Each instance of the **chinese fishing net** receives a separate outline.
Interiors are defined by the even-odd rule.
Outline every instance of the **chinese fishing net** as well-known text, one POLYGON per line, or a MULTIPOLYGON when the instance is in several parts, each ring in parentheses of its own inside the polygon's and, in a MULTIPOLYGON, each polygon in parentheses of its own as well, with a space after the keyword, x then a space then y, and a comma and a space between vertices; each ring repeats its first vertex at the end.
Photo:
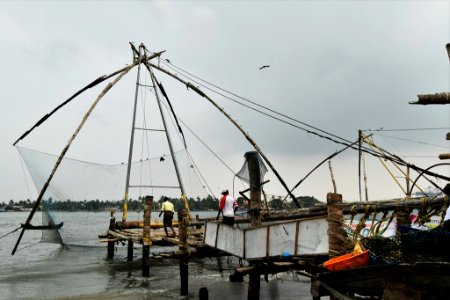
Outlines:
MULTIPOLYGON (((112 165, 93 163, 64 157, 45 193, 40 206, 43 226, 57 226, 63 224, 59 231, 51 230, 42 230, 42 241, 49 242, 63 242, 67 244, 98 244, 98 234, 105 233, 109 224, 109 210, 114 209, 119 212, 122 210, 127 172, 127 164, 123 163, 112 165), (77 223, 91 224, 93 230, 89 232, 79 232, 77 223)), ((129 211, 127 219, 131 221, 142 219, 143 211, 143 200, 145 195, 154 195, 155 212, 157 203, 163 195, 176 200, 181 198, 181 192, 171 156, 167 155, 162 157, 149 158, 132 163, 130 175, 130 184, 128 206, 129 211)), ((29 149, 18 147, 19 152, 29 172, 36 190, 40 191, 50 175, 58 156, 29 149)), ((207 197, 207 193, 195 167, 186 150, 182 150, 175 153, 181 179, 189 199, 203 199, 207 197)), ((115 218, 121 218, 119 213, 115 218)))
MULTIPOLYGON (((248 184, 250 181, 250 177, 248 165, 248 160, 246 159, 242 167, 238 173, 235 176, 247 182, 248 184)), ((259 154, 257 155, 259 166, 260 174, 260 178, 261 184, 264 180, 264 176, 267 172, 268 170, 259 154)))

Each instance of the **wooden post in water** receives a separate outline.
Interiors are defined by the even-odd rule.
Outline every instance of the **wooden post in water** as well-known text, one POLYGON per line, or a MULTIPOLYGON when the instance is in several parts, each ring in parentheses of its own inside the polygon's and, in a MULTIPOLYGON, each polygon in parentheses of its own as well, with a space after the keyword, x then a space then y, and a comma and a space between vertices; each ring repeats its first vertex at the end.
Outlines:
POLYGON ((150 246, 152 243, 150 234, 150 230, 151 216, 153 200, 153 196, 145 196, 144 209, 144 218, 143 239, 142 262, 142 276, 149 277, 150 261, 150 246))
POLYGON ((330 258, 338 256, 345 254, 345 247, 346 233, 343 224, 344 217, 343 213, 342 200, 342 194, 328 193, 327 196, 327 212, 329 248, 329 256, 330 258))
POLYGON ((181 286, 180 291, 181 296, 188 296, 188 278, 189 274, 188 265, 188 254, 187 249, 188 251, 187 238, 187 230, 189 219, 189 213, 187 209, 182 209, 178 211, 179 226, 178 224, 179 246, 180 257, 179 261, 180 281, 181 286))
MULTIPOLYGON (((250 190, 250 207, 249 212, 250 222, 251 227, 257 227, 262 226, 260 210, 261 212, 261 179, 258 152, 254 151, 246 152, 245 155, 248 165, 249 172, 250 190)), ((261 276, 258 266, 257 268, 258 262, 254 263, 255 267, 253 271, 249 274, 248 293, 248 300, 258 300, 260 292, 260 276, 261 276)))
POLYGON ((128 240, 127 251, 127 261, 133 261, 133 250, 134 250, 133 248, 134 244, 133 246, 133 242, 132 240, 128 240))
MULTIPOLYGON (((113 241, 108 241, 107 250, 107 257, 111 259, 114 257, 114 250, 115 242, 113 241)), ((110 210, 110 219, 109 230, 114 230, 115 228, 115 218, 114 216, 115 210, 110 210)), ((108 237, 109 238, 110 238, 109 234, 108 237)))

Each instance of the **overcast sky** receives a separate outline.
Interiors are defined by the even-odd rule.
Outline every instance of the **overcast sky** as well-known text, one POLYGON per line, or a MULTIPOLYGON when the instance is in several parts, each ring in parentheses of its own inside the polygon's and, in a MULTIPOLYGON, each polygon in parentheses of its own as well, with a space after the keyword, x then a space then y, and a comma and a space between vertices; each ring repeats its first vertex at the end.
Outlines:
MULTIPOLYGON (((128 42, 143 43, 152 51, 167 50, 162 56, 177 66, 239 95, 349 140, 355 140, 359 129, 389 129, 444 128, 439 130, 377 132, 375 138, 383 147, 424 168, 439 162, 436 155, 449 151, 445 136, 449 126, 449 108, 445 106, 426 107, 408 105, 419 94, 449 91, 449 60, 444 46, 450 41, 449 1, 59 1, 0 1, 1 91, 0 130, 2 171, 0 175, 1 201, 36 198, 36 189, 28 192, 18 153, 12 143, 38 120, 79 89, 99 76, 112 72, 131 62, 131 52, 128 42), (258 70, 263 64, 271 67, 258 70)), ((324 158, 342 147, 262 116, 215 95, 211 94, 255 139, 291 187, 324 158)), ((132 71, 99 106, 68 153, 70 157, 107 163, 126 161, 136 73, 132 71), (95 131, 102 126, 108 130, 95 131)), ((215 108, 167 76, 155 73, 165 86, 178 115, 236 171, 241 167, 244 152, 252 149, 242 136, 215 108)), ((102 89, 98 87, 66 107, 18 145, 58 155, 80 121, 87 108, 102 89)), ((348 200, 358 200, 357 153, 351 150, 333 160, 333 168, 338 190, 348 200)), ((192 135, 186 133, 192 154, 215 192, 224 187, 232 188, 233 177, 218 161, 193 153, 204 151, 192 135)), ((399 198, 403 194, 376 161, 367 159, 369 192, 371 199, 399 198)), ((328 165, 324 165, 294 194, 312 195, 321 200, 332 190, 328 165)), ((284 193, 273 174, 269 174, 268 192, 277 195, 284 193)), ((435 170, 448 175, 448 168, 435 170)))

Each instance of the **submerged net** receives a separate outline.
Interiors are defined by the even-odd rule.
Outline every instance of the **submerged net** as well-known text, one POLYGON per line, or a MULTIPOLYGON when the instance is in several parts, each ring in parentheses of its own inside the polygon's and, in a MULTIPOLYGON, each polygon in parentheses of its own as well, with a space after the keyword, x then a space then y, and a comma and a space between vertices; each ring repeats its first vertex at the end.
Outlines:
MULTIPOLYGON (((42 240, 48 242, 61 240, 66 243, 75 243, 90 240, 96 240, 99 232, 93 232, 89 237, 77 234, 76 222, 99 224, 98 216, 88 215, 85 211, 98 212, 105 211, 103 232, 107 229, 108 217, 107 211, 114 208, 119 211, 122 209, 126 181, 127 163, 110 165, 94 163, 64 157, 43 197, 40 208, 44 212, 42 217, 43 225, 48 225, 64 223, 58 234, 51 230, 43 230, 43 236, 42 240), (68 212, 79 211, 78 215, 68 212)), ((176 199, 181 198, 181 192, 171 156, 166 155, 162 157, 151 158, 132 163, 130 177, 129 201, 138 201, 138 207, 129 205, 129 209, 143 211, 143 196, 148 195, 153 195, 156 203, 163 196, 176 199)), ((37 191, 40 191, 50 175, 58 156, 45 153, 25 148, 18 147, 19 152, 25 163, 37 191)), ((203 199, 208 195, 195 167, 186 151, 182 150, 175 153, 176 158, 184 188, 188 198, 203 199)), ((133 220, 131 215, 127 220, 133 220)))

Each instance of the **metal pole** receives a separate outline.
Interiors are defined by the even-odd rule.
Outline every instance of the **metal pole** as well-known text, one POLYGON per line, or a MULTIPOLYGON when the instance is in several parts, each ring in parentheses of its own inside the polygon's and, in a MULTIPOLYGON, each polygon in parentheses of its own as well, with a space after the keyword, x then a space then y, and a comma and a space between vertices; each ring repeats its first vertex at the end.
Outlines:
POLYGON ((140 71, 141 67, 142 56, 141 52, 144 46, 142 43, 139 47, 138 66, 137 78, 136 83, 135 94, 133 114, 130 143, 127 170, 126 182, 124 198, 124 202, 122 218, 122 222, 126 222, 127 212, 127 206, 128 196, 130 181, 130 177, 132 158, 134 139, 135 123, 136 115, 137 103, 139 88, 140 71))

